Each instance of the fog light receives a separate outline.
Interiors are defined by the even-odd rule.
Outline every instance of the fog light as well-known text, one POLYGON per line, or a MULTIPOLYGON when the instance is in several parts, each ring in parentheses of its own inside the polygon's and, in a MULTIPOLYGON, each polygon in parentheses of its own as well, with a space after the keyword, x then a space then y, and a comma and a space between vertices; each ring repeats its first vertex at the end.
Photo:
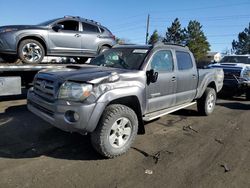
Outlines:
POLYGON ((65 114, 65 116, 66 120, 73 123, 73 122, 77 122, 79 119, 80 118, 78 113, 73 111, 67 111, 65 114))

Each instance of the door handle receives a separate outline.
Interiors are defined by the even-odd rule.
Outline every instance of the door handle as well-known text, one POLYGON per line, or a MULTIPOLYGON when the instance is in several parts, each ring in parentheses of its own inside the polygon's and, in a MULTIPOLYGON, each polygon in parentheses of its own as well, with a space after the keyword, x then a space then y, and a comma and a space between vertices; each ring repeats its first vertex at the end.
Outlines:
POLYGON ((177 81, 176 80, 176 77, 174 75, 171 80, 173 82, 177 81))
POLYGON ((73 35, 76 37, 80 37, 82 35, 78 34, 73 35))
POLYGON ((196 75, 193 74, 192 77, 194 79, 196 79, 196 75))

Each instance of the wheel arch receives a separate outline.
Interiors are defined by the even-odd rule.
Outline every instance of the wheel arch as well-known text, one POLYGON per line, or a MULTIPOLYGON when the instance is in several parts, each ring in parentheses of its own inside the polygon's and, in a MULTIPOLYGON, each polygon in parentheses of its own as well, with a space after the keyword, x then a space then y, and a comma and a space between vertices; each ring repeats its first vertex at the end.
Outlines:
POLYGON ((43 39, 44 38, 38 35, 34 35, 30 36, 25 36, 20 39, 17 44, 17 52, 21 42, 25 40, 30 39, 38 41, 43 46, 45 53, 46 56, 47 54, 47 46, 45 40, 43 39))
POLYGON ((116 99, 112 100, 114 101, 109 102, 107 106, 114 104, 121 104, 126 106, 130 108, 136 113, 138 120, 138 126, 139 124, 138 130, 138 134, 143 134, 145 133, 144 124, 142 117, 141 105, 139 99, 138 100, 137 96, 125 96, 127 97, 123 97, 116 99))

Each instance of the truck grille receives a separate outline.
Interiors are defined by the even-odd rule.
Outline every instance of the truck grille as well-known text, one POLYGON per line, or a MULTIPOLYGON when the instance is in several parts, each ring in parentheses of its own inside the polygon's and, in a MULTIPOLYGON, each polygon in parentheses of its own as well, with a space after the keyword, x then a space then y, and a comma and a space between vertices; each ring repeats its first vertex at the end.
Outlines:
POLYGON ((241 69, 235 69, 237 70, 233 69, 223 69, 224 73, 224 79, 232 79, 239 78, 241 74, 241 69))
POLYGON ((41 78, 36 78, 34 84, 34 93, 45 100, 49 102, 53 102, 55 100, 56 96, 56 91, 55 82, 52 80, 41 78))

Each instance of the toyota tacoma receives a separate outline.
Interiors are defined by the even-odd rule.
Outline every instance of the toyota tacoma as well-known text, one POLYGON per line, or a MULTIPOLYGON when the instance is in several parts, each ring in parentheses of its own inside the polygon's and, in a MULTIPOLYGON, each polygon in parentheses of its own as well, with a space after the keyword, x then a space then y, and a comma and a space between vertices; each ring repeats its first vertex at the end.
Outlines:
POLYGON ((91 139, 93 147, 101 154, 108 158, 113 158, 124 153, 129 149, 137 134, 144 132, 144 122, 153 120, 170 113, 197 103, 198 111, 205 116, 211 114, 214 110, 216 102, 216 95, 221 89, 223 85, 223 70, 219 68, 211 69, 197 69, 194 57, 187 47, 160 43, 153 46, 149 45, 117 45, 92 60, 89 64, 50 70, 44 70, 38 73, 34 79, 34 87, 29 90, 28 95, 28 109, 35 114, 51 124, 63 130, 70 132, 78 132, 82 134, 91 133, 91 139))

